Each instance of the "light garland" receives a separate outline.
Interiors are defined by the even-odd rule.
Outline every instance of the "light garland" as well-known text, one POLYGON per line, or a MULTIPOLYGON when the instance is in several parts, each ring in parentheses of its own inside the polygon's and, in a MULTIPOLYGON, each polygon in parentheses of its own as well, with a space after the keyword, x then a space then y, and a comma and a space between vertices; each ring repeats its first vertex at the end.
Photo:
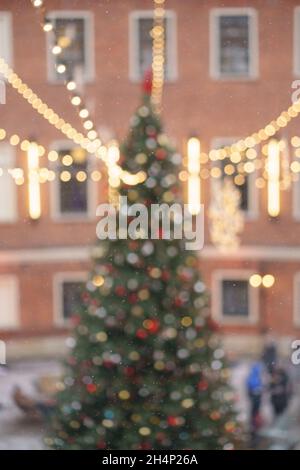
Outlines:
MULTIPOLYGON (((67 182, 74 178, 79 182, 83 182, 87 179, 91 179, 94 182, 99 182, 102 177, 102 173, 98 169, 84 170, 77 170, 72 167, 73 161, 77 159, 73 154, 79 150, 82 151, 81 147, 75 148, 70 154, 60 155, 58 151, 54 150, 46 151, 45 147, 35 142, 35 147, 39 157, 46 156, 50 164, 55 163, 60 157, 62 166, 55 171, 51 168, 43 167, 36 169, 36 172, 39 176, 39 182, 44 183, 54 181, 58 176, 62 182, 67 182)), ((133 186, 143 183, 147 178, 146 172, 139 171, 136 175, 122 169, 117 163, 120 155, 117 141, 110 141, 108 148, 101 146, 98 152, 101 152, 101 158, 105 163, 109 171, 109 183, 113 189, 119 187, 121 179, 127 186, 133 186)), ((21 139, 19 135, 14 134, 9 137, 5 129, 0 128, 0 141, 7 139, 7 143, 14 147, 18 147, 24 152, 28 152, 33 143, 26 139, 21 139)), ((23 169, 18 167, 8 168, 0 168, 0 177, 6 172, 12 177, 17 185, 22 185, 25 181, 23 169)))
POLYGON ((93 142, 75 129, 72 125, 63 119, 34 93, 20 78, 8 65, 4 59, 0 57, 0 72, 4 77, 12 86, 32 107, 35 110, 46 120, 58 130, 60 131, 77 145, 79 145, 90 153, 96 153, 101 145, 99 142, 93 142))
POLYGON ((268 212, 271 217, 278 217, 280 213, 280 150, 278 141, 273 139, 269 142, 268 155, 267 165, 268 179, 268 212))
MULTIPOLYGON (((134 185, 142 183, 146 178, 143 171, 133 175, 127 171, 123 171, 117 163, 119 159, 114 157, 118 151, 118 145, 116 141, 111 141, 108 145, 110 151, 103 145, 99 147, 97 154, 98 158, 104 162, 109 171, 110 182, 113 187, 118 187, 121 179, 126 185, 134 185)), ((198 161, 200 172, 200 179, 204 180, 210 177, 214 179, 219 179, 223 176, 230 176, 236 173, 233 179, 234 183, 238 186, 244 184, 246 175, 256 170, 263 170, 264 164, 263 159, 241 163, 236 166, 229 164, 225 166, 224 171, 219 167, 214 167, 210 169, 204 167, 203 162, 207 163, 207 160, 203 160, 203 154, 201 153, 198 161)), ((280 189, 285 190, 289 188, 291 181, 299 181, 300 165, 300 147, 295 147, 300 143, 300 137, 293 136, 290 140, 292 147, 296 148, 295 155, 296 159, 289 163, 288 158, 281 158, 281 172, 283 175, 280 181, 280 189)), ((46 156, 50 163, 56 162, 61 156, 62 164, 69 168, 72 164, 74 159, 69 154, 59 156, 59 152, 55 150, 51 150, 47 152, 44 146, 38 144, 39 157, 46 156)), ((17 134, 7 135, 6 129, 0 128, 0 140, 6 140, 11 146, 20 148, 23 152, 27 152, 30 144, 29 139, 23 139, 17 134)), ((267 160, 268 154, 268 146, 264 146, 262 150, 262 155, 266 157, 266 167, 261 176, 258 176, 255 181, 256 187, 262 189, 267 186, 268 178, 267 160)), ((0 176, 7 170, 18 182, 18 184, 22 184, 22 179, 20 175, 21 168, 0 168, 0 176)), ((184 170, 179 173, 179 179, 183 182, 188 182, 191 175, 189 172, 184 170)), ((287 143, 280 141, 278 143, 281 154, 287 151, 287 143)), ((72 149, 72 154, 75 152, 87 152, 79 146, 72 149)), ((195 200, 194 194, 191 190, 191 196, 195 200)), ((201 183, 199 180, 199 187, 201 183)))
POLYGON ((38 220, 41 215, 41 196, 40 192, 39 169, 39 151, 37 143, 30 143, 27 154, 28 174, 28 199, 29 215, 32 220, 38 220))
POLYGON ((165 18, 165 7, 164 9, 165 0, 154 0, 154 16, 152 34, 153 41, 152 72, 152 102, 157 112, 160 112, 161 108, 165 68, 165 24, 164 26, 165 18))
POLYGON ((201 190, 200 169, 200 159, 201 147, 200 140, 195 137, 193 137, 188 140, 187 147, 188 169, 189 176, 188 177, 188 207, 191 214, 195 215, 199 213, 201 209, 201 190))
MULTIPOLYGON (((92 141, 98 139, 101 143, 98 133, 94 128, 94 124, 90 118, 90 113, 84 101, 82 94, 78 91, 80 87, 79 82, 74 76, 68 80, 65 80, 65 85, 69 95, 71 104, 76 108, 78 115, 81 119, 88 138, 92 141)), ((69 47, 71 43, 70 37, 68 42, 67 40, 65 47, 58 37, 52 22, 51 20, 47 18, 47 12, 42 0, 32 0, 33 6, 38 9, 42 17, 41 26, 43 30, 46 34, 52 33, 55 38, 54 45, 51 50, 52 55, 55 57, 59 57, 65 48, 69 47)), ((56 65, 56 72, 61 75, 68 74, 67 66, 62 61, 56 65)))
POLYGON ((228 250, 236 250, 240 243, 240 235, 244 226, 244 217, 242 212, 240 209, 240 200, 241 196, 231 179, 226 178, 221 183, 213 188, 213 197, 209 211, 210 227, 210 234, 212 242, 221 252, 228 252, 228 250))

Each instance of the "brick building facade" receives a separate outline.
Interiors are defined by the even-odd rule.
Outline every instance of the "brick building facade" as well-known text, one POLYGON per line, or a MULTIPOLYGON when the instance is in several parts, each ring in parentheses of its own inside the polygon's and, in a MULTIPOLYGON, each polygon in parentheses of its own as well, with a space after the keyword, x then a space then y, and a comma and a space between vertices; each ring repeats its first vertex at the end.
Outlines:
MULTIPOLYGON (((204 151, 250 134, 269 122, 291 103, 292 83, 300 74, 300 2, 296 0, 239 0, 231 1, 167 0, 166 80, 164 94, 163 118, 167 132, 181 151, 188 136, 196 133, 200 138, 204 151)), ((5 174, 0 177, 0 303, 0 337, 8 342, 12 354, 56 352, 56 338, 62 337, 67 329, 67 317, 76 296, 76 285, 83 281, 89 269, 89 248, 94 244, 96 223, 95 205, 106 197, 105 171, 99 166, 104 175, 100 183, 89 182, 85 184, 74 207, 70 199, 77 186, 66 190, 56 181, 41 185, 42 217, 36 222, 28 218, 27 185, 17 186, 5 174)), ((230 347, 248 351, 256 348, 262 326, 267 326, 284 341, 300 334, 300 183, 281 193, 282 210, 279 219, 271 220, 267 215, 267 189, 256 189, 254 176, 249 176, 243 199, 246 221, 240 248, 234 253, 222 254, 210 243, 208 227, 206 222, 205 247, 199 254, 201 272, 211 291, 212 315, 221 323, 230 347), (271 289, 252 288, 248 281, 252 273, 272 273, 277 281, 271 289)), ((70 28, 76 45, 70 53, 79 64, 85 82, 84 92, 100 132, 121 140, 126 134, 130 117, 140 98, 140 78, 151 59, 150 34, 152 0, 48 0, 47 4, 48 16, 63 32, 70 28)), ((44 99, 53 109, 79 129, 81 124, 56 73, 50 49, 53 45, 42 29, 31 3, 19 0, 0 0, 0 56, 5 57, 25 82, 44 99)), ((11 87, 7 86, 6 105, 0 105, 0 128, 5 128, 8 136, 17 133, 23 138, 34 138, 48 149, 72 153, 72 145, 34 111, 11 87)), ((4 139, 0 143, 0 165, 26 167, 26 155, 12 146, 4 139)), ((208 178, 202 182, 202 200, 209 207, 213 182, 208 178)), ((288 139, 300 132, 297 119, 284 130, 283 137, 288 139)))

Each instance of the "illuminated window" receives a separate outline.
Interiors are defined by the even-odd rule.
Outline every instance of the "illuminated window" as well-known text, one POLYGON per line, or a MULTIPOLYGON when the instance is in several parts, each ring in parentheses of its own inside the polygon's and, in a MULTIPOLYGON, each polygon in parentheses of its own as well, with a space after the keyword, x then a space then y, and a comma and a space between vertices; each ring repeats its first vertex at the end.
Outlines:
MULTIPOLYGON (((257 217, 258 209, 258 196, 257 189, 255 185, 256 172, 249 174, 244 174, 243 184, 238 184, 235 182, 235 178, 238 174, 237 170, 236 165, 234 166, 235 170, 234 174, 228 175, 225 174, 224 170, 227 165, 231 163, 229 158, 226 158, 220 161, 213 162, 213 166, 219 167, 222 171, 222 175, 220 179, 216 179, 212 178, 212 185, 219 185, 223 181, 225 177, 232 179, 236 188, 237 188, 240 193, 240 208, 244 212, 247 219, 254 219, 257 217)), ((239 139, 237 138, 223 138, 221 137, 213 139, 212 144, 212 148, 217 149, 227 146, 231 145, 239 139)))
MULTIPOLYGON (((130 16, 130 78, 135 81, 141 80, 143 77, 146 71, 150 70, 152 65, 152 51, 153 41, 151 36, 151 32, 153 25, 153 11, 135 11, 130 16)), ((170 81, 175 80, 177 75, 176 56, 176 18, 173 12, 167 11, 165 21, 166 44, 165 51, 165 79, 170 81)))
POLYGON ((254 10, 250 9, 245 9, 225 8, 212 10, 211 23, 211 70, 213 78, 254 78, 257 76, 258 62, 258 49, 257 45, 258 41, 256 19, 256 14, 254 10))
POLYGON ((300 76, 300 8, 299 6, 295 8, 294 13, 294 72, 296 76, 300 76))
POLYGON ((8 168, 13 168, 15 165, 15 149, 2 141, 0 144, 0 167, 3 171, 3 173, 0 177, 0 224, 11 223, 15 222, 17 219, 17 187, 11 175, 7 171, 8 168))
POLYGON ((51 81, 62 82, 66 80, 74 79, 78 81, 89 81, 93 80, 94 76, 93 26, 92 17, 89 12, 58 12, 53 12, 47 15, 47 19, 53 23, 53 31, 47 34, 48 42, 49 78, 51 81), (64 65, 66 70, 65 73, 59 74, 57 70, 57 65, 64 65), (59 46, 61 50, 60 54, 52 54, 53 46, 59 46))
POLYGON ((11 17, 11 13, 7 12, 0 11, 0 57, 4 58, 4 59, 8 64, 12 65, 12 36, 11 17))

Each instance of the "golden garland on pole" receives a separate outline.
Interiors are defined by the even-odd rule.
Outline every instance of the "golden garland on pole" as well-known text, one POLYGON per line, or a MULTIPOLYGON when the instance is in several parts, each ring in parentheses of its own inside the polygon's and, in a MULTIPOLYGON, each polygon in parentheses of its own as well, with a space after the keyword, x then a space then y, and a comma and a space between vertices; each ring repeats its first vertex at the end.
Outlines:
POLYGON ((151 32, 153 41, 152 52, 152 101, 155 108, 158 113, 161 111, 163 88, 164 84, 165 62, 165 5, 165 0, 154 0, 154 11, 153 28, 151 32))

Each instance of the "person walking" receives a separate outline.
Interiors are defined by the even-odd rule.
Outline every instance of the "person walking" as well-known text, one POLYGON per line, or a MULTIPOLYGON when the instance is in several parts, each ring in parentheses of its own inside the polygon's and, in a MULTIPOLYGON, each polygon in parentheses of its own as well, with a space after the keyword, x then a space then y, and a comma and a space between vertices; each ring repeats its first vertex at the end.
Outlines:
POLYGON ((261 425, 261 421, 260 412, 263 392, 264 388, 263 379, 263 364, 259 362, 252 365, 246 383, 247 387, 247 391, 250 402, 250 429, 252 444, 255 445, 257 433, 258 430, 261 425))
POLYGON ((275 368, 271 376, 270 387, 270 396, 275 418, 280 416, 287 409, 292 392, 291 387, 291 383, 288 374, 284 368, 280 367, 275 368))

